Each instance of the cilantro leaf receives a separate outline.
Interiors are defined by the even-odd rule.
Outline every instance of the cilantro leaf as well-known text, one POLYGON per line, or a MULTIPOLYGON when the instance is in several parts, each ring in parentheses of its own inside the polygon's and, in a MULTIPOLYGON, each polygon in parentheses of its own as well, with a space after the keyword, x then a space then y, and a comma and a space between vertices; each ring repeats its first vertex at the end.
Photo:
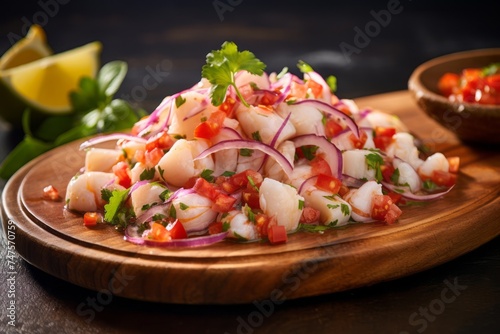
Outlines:
POLYGON ((105 215, 104 217, 107 222, 113 225, 117 225, 122 228, 126 227, 126 220, 127 216, 126 207, 123 206, 128 196, 129 192, 128 188, 124 190, 113 190, 111 197, 109 199, 109 203, 104 206, 105 211, 105 215))
POLYGON ((202 77, 207 79, 212 85, 211 90, 211 97, 213 106, 219 106, 224 102, 229 86, 233 86, 237 95, 243 104, 248 107, 249 105, 244 99, 235 84, 235 74, 240 71, 244 70, 252 74, 258 75, 262 75, 266 65, 255 57, 253 53, 247 50, 243 51, 238 51, 237 45, 233 42, 225 42, 222 45, 220 50, 215 50, 206 55, 206 63, 202 68, 202 77))
POLYGON ((146 180, 150 180, 154 178, 155 174, 156 171, 154 167, 150 167, 152 168, 147 169, 149 168, 144 169, 144 170, 140 175, 140 179, 141 181, 146 180))
POLYGON ((367 162, 368 169, 372 169, 375 170, 375 177, 378 182, 380 182, 383 178, 381 170, 381 167, 384 161, 383 160, 382 156, 376 153, 370 153, 365 156, 366 164, 367 162))

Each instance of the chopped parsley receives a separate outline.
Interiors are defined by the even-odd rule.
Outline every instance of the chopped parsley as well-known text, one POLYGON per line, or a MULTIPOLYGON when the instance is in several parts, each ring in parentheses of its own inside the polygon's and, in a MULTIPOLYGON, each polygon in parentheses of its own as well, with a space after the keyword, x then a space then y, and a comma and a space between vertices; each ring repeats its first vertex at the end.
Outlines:
POLYGON ((228 177, 229 177, 235 174, 235 172, 231 171, 226 171, 222 173, 221 176, 228 177))
POLYGON ((186 204, 181 202, 179 205, 179 208, 183 211, 188 209, 190 207, 186 204))
POLYGON ((240 150, 240 155, 243 156, 247 157, 251 157, 253 153, 253 150, 251 149, 243 148, 241 149, 240 150))
POLYGON ((205 169, 201 172, 200 177, 201 177, 207 181, 213 183, 215 179, 215 176, 214 178, 213 173, 214 171, 209 169, 205 169))
POLYGON ((257 141, 262 142, 262 139, 260 135, 259 131, 256 131, 251 134, 253 139, 257 141))

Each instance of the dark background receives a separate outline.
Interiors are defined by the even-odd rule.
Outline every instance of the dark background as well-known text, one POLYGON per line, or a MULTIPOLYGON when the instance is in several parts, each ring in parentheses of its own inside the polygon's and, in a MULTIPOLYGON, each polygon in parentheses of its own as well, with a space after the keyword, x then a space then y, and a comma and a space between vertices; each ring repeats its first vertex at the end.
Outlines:
POLYGON ((10 47, 9 36, 21 36, 26 27, 26 21, 44 23, 49 43, 57 53, 97 40, 103 42, 102 63, 119 58, 129 63, 129 73, 122 88, 122 94, 126 94, 147 75, 146 66, 154 67, 166 61, 172 66, 168 74, 155 90, 149 91, 146 98, 136 96, 136 100, 149 111, 165 96, 192 85, 199 80, 201 67, 204 63, 206 54, 228 40, 234 41, 242 49, 248 49, 268 65, 267 71, 280 71, 285 65, 295 72, 297 60, 301 59, 311 64, 315 70, 326 76, 332 74, 338 77, 338 93, 341 97, 350 98, 396 90, 406 89, 407 81, 413 69, 421 63, 434 57, 459 51, 500 46, 498 18, 499 5, 492 1, 445 1, 411 0, 391 1, 399 3, 400 13, 391 15, 389 22, 362 47, 347 59, 340 46, 343 42, 355 47, 356 27, 363 31, 374 18, 372 13, 387 9, 389 1, 283 1, 219 0, 218 3, 228 5, 227 9, 218 13, 214 6, 215 1, 105 1, 61 0, 61 5, 55 0, 9 1, 2 4, 0 32, 0 54, 10 47), (40 11, 48 13, 44 18, 40 11))
MULTIPOLYGON (((55 0, 35 1, 3 1, 0 10, 0 55, 10 47, 9 36, 22 36, 27 30, 27 22, 43 24, 49 44, 57 53, 97 40, 103 42, 102 63, 117 59, 127 61, 129 72, 118 95, 150 111, 166 96, 193 85, 200 79, 200 73, 206 54, 228 40, 234 41, 242 49, 248 49, 268 65, 268 71, 280 71, 285 65, 293 72, 298 72, 295 66, 300 58, 325 76, 332 74, 338 77, 338 94, 342 99, 407 89, 407 81, 413 69, 423 62, 444 54, 473 49, 500 47, 499 8, 498 1, 456 1, 400 0, 401 12, 391 16, 390 22, 347 60, 340 47, 343 42, 355 47, 356 27, 362 30, 374 20, 372 13, 387 9, 388 1, 280 1, 220 0, 231 7, 220 17, 214 7, 214 1, 101 1, 67 0, 61 5, 55 0), (150 70, 158 68, 167 73, 159 78, 157 87, 141 95, 135 94, 150 70)), ((456 280, 467 289, 436 318, 428 321, 423 333, 498 333, 499 328, 500 239, 496 238, 473 252, 433 269, 398 280, 348 292, 286 302, 254 332, 277 333, 335 332, 350 333, 414 333, 423 328, 409 324, 408 317, 441 296, 446 283, 456 280)), ((163 332, 196 333, 235 333, 239 319, 256 310, 254 305, 226 306, 201 306, 167 305, 132 301, 116 297, 90 324, 76 314, 77 305, 96 293, 56 279, 21 261, 17 279, 19 308, 17 333, 136 333, 151 327, 163 332)), ((21 136, 0 124, 0 162, 21 136)), ((7 321, 1 303, 0 333, 7 321)), ((5 257, 5 248, 1 247, 2 262, 5 257)), ((0 290, 6 286, 2 280, 0 290)))

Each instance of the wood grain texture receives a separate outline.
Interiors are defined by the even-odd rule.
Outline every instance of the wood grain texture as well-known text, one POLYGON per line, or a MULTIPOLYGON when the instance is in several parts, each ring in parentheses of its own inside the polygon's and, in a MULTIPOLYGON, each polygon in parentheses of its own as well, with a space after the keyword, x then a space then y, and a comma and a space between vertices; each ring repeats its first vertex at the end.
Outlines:
POLYGON ((28 262, 52 275, 84 287, 133 299, 184 304, 236 304, 268 299, 273 302, 346 290, 406 276, 446 262, 474 249, 500 234, 500 224, 497 218, 500 212, 500 154, 497 150, 463 145, 449 132, 424 115, 417 107, 408 92, 398 92, 357 99, 359 107, 371 106, 398 115, 426 145, 449 156, 459 155, 461 159, 461 169, 457 185, 445 198, 419 206, 405 207, 399 223, 390 226, 382 224, 358 224, 320 234, 298 233, 290 235, 288 243, 274 246, 264 243, 239 244, 227 241, 207 247, 192 249, 163 249, 137 246, 124 241, 121 234, 108 226, 90 229, 84 227, 80 216, 62 209, 65 203, 46 201, 41 198, 43 186, 53 184, 64 197, 67 182, 83 165, 84 153, 78 151, 78 142, 55 149, 29 163, 10 179, 3 193, 3 221, 5 226, 10 219, 16 223, 16 247, 19 254, 28 262))

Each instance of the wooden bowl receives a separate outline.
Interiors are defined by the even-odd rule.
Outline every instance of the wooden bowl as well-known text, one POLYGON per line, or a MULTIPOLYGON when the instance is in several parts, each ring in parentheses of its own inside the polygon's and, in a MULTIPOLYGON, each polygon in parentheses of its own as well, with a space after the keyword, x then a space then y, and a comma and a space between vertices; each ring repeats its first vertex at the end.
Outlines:
POLYGON ((427 61, 416 68, 410 77, 408 87, 419 106, 431 117, 439 123, 453 132, 464 142, 475 143, 500 144, 500 105, 484 105, 469 103, 452 102, 438 92, 438 82, 441 76, 447 72, 460 73, 463 68, 481 68, 495 62, 500 62, 500 48, 492 48, 460 52, 446 55, 427 61))

